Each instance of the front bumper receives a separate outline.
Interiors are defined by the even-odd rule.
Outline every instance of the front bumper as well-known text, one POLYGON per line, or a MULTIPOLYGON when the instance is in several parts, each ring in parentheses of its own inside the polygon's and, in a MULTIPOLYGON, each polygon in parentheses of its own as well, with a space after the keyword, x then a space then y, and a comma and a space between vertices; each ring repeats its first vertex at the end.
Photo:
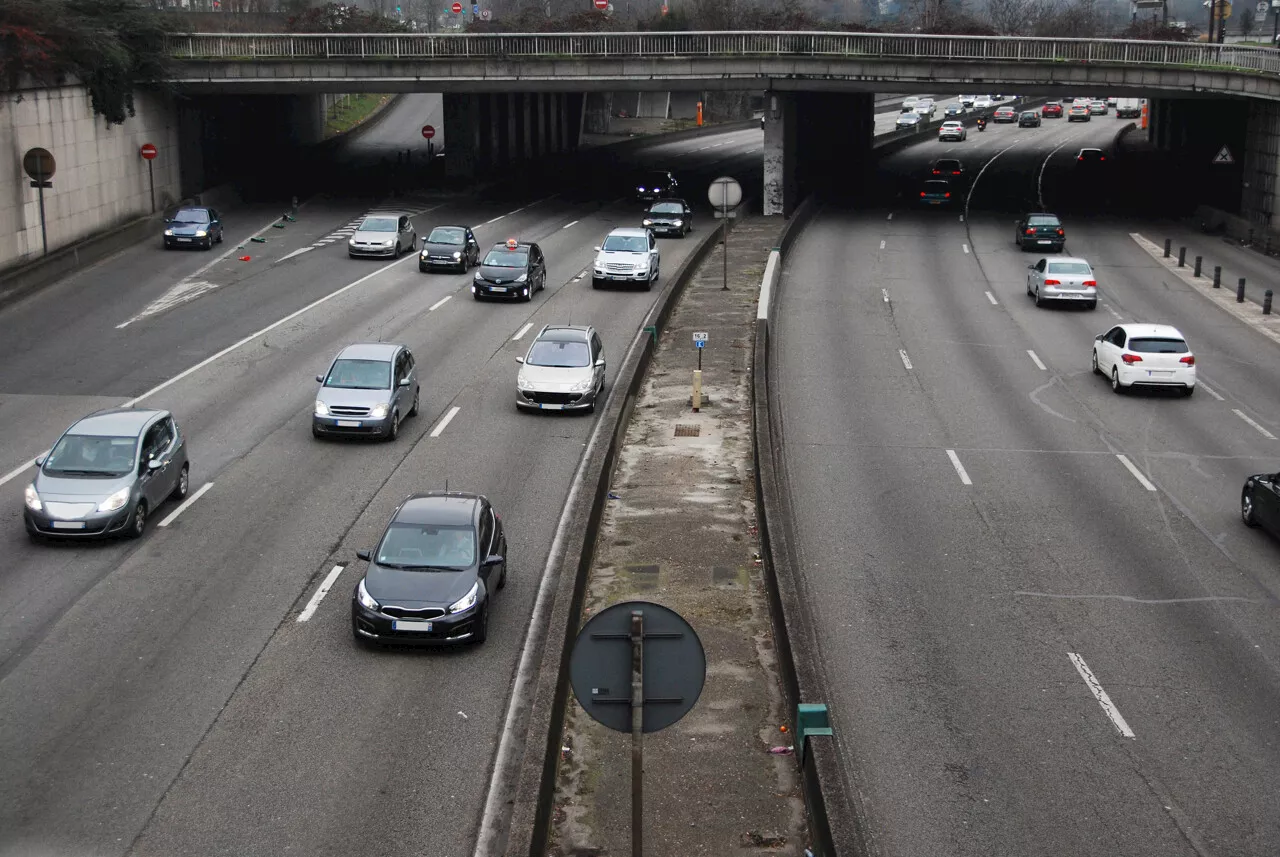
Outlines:
POLYGON ((1148 370, 1121 363, 1116 366, 1119 382, 1123 386, 1194 388, 1196 384, 1196 367, 1168 370, 1148 370))
POLYGON ((488 283, 473 282, 472 291, 476 297, 522 299, 528 296, 529 285, 527 281, 523 283, 492 284, 488 283))
POLYGON ((466 264, 466 258, 457 260, 450 257, 424 257, 419 255, 419 267, 423 269, 452 269, 465 270, 466 264))
POLYGON ((430 619, 430 630, 398 628, 397 624, 406 620, 393 618, 382 613, 369 610, 352 597, 352 630, 356 637, 374 642, 397 645, 417 645, 421 646, 444 645, 468 641, 473 637, 475 624, 487 607, 487 601, 481 602, 471 609, 463 613, 441 616, 430 619))
POLYGON ((203 247, 211 243, 212 239, 208 236, 203 237, 187 236, 164 236, 164 243, 167 248, 172 247, 203 247))
POLYGON ((83 517, 72 520, 51 517, 46 510, 37 512, 24 505, 24 523, 29 533, 48 537, 87 538, 100 538, 113 536, 125 530, 132 513, 133 505, 127 504, 123 508, 114 512, 104 513, 93 512, 83 517))
POLYGON ((355 417, 331 416, 323 416, 313 415, 313 429, 316 433, 332 435, 369 436, 385 434, 388 429, 390 417, 376 418, 369 416, 355 417))
POLYGON ((641 284, 648 282, 652 273, 648 270, 637 272, 622 272, 606 271, 602 273, 593 270, 592 277, 593 285, 634 283, 641 284))
POLYGON ((657 235, 683 235, 684 231, 684 224, 679 226, 669 223, 661 223, 653 222, 647 227, 657 235))
POLYGON ((373 257, 379 258, 384 257, 395 257, 397 250, 395 243, 388 247, 376 247, 364 245, 356 245, 348 243, 348 252, 350 256, 373 257))
POLYGON ((525 391, 517 390, 517 396, 516 403, 519 408, 530 410, 576 411, 593 407, 600 391, 588 391, 584 393, 571 393, 531 391, 525 391))

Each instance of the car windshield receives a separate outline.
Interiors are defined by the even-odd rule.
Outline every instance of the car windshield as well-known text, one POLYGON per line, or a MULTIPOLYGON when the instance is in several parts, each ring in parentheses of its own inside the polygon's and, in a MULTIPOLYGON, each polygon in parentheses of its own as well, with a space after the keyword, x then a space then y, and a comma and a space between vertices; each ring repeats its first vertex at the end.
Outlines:
POLYGON ((1166 338, 1147 337, 1129 339, 1128 350, 1135 352, 1148 353, 1172 353, 1177 354, 1189 352, 1186 342, 1180 339, 1166 338))
POLYGON ((390 389, 391 363, 386 361, 357 359, 338 359, 330 371, 323 386, 330 387, 352 389, 390 389))
POLYGON ((49 454, 43 465, 43 473, 52 476, 79 476, 95 478, 109 478, 125 476, 131 472, 136 459, 137 437, 130 437, 66 434, 58 442, 49 454))
POLYGON ((487 254, 483 262, 485 266, 510 268, 527 268, 528 251, 520 250, 493 249, 487 254))
POLYGON ((569 368, 586 367, 590 365, 590 352, 586 341, 561 341, 544 339, 535 342, 525 362, 529 365, 548 367, 569 368))
POLYGON ((1079 274, 1086 275, 1092 273, 1088 264, 1083 262, 1050 262, 1047 268, 1047 273, 1062 274, 1079 274))
POLYGON ((914 122, 919 120, 919 115, 915 113, 907 113, 900 116, 898 122, 914 122))
POLYGON ((648 251, 648 239, 644 236, 618 235, 609 235, 604 242, 602 249, 608 251, 643 253, 648 251))
POLYGON ((392 522, 377 551, 377 564, 384 566, 407 569, 438 570, 464 570, 474 565, 476 556, 476 538, 472 526, 443 526, 392 522))
POLYGON ((208 212, 203 209, 181 209, 174 214, 172 219, 174 222, 189 223, 206 223, 211 221, 208 212))
POLYGON ((684 209, 680 203, 665 202, 653 205, 650 210, 653 213, 659 213, 663 214, 667 213, 682 214, 684 209))
POLYGON ((427 240, 432 243, 451 245, 461 245, 465 243, 465 230, 461 228, 451 227, 439 227, 432 230, 427 240))
POLYGON ((1033 112, 1030 111, 1022 113, 1022 118, 1035 118, 1037 114, 1033 112))
POLYGON ((1028 219, 1028 225, 1033 226, 1059 226, 1059 221, 1056 217, 1048 216, 1033 216, 1028 219))
POLYGON ((359 227, 359 231, 372 232, 396 232, 398 228, 398 220, 394 217, 367 217, 359 227))
POLYGON ((956 160, 939 160, 935 165, 937 169, 944 170, 959 170, 961 166, 960 162, 956 160))
POLYGON ((669 182, 668 177, 664 174, 656 173, 644 176, 640 179, 639 184, 645 187, 654 187, 663 186, 669 182))

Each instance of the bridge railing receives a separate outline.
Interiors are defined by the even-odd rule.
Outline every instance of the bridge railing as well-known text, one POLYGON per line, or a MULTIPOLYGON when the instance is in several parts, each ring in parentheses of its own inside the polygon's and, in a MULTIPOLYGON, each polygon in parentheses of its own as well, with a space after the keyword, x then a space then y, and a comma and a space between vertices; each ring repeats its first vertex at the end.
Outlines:
POLYGON ((802 32, 718 32, 497 34, 199 34, 170 37, 170 48, 174 58, 197 60, 376 60, 399 59, 419 60, 549 58, 670 57, 727 58, 761 56, 868 57, 891 59, 1002 61, 1196 67, 1280 74, 1280 52, 1269 48, 1211 44, 1116 40, 802 32))

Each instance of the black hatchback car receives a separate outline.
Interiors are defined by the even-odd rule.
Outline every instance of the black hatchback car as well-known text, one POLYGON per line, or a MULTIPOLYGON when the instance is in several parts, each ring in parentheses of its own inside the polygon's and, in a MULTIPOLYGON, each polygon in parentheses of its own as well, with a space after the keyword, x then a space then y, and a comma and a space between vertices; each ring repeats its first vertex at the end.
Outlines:
POLYGON ((677 196, 678 183, 672 174, 668 171, 652 171, 643 174, 638 177, 635 190, 637 199, 650 202, 658 199, 673 198, 677 196))
POLYGON ((486 641, 492 596, 507 583, 507 546, 502 521, 484 495, 458 492, 430 492, 410 496, 396 508, 376 550, 359 550, 356 555, 370 565, 354 590, 352 600, 352 632, 357 641, 395 644, 424 645, 486 641))
POLYGON ((471 229, 464 226, 438 226, 424 239, 419 258, 419 270, 424 273, 432 270, 445 269, 456 269, 463 273, 479 262, 479 245, 471 229))
POLYGON ((1042 124, 1040 115, 1034 111, 1024 111, 1019 115, 1018 124, 1019 127, 1041 127, 1042 124))
POLYGON ((1017 223, 1015 235, 1015 244, 1024 250, 1031 249, 1046 250, 1052 252, 1062 252, 1065 246, 1065 231, 1059 218, 1054 213, 1028 213, 1017 223))
POLYGON ((534 293, 545 287, 546 273, 546 262, 539 245, 510 239, 503 243, 495 244, 486 254, 473 278, 472 291, 475 300, 492 297, 497 298, 513 298, 531 301, 534 293))
POLYGON ((1251 527, 1261 527, 1280 538, 1280 473, 1258 474, 1248 477, 1242 490, 1241 501, 1241 515, 1244 523, 1251 527))
POLYGON ((223 240, 223 225, 216 210, 206 207, 185 207, 179 209, 166 221, 163 235, 165 248, 186 247, 199 247, 206 250, 223 240))
POLYGON ((674 235, 681 238, 692 230, 692 211, 683 199, 667 199, 652 203, 644 215, 642 225, 650 229, 657 235, 674 235))

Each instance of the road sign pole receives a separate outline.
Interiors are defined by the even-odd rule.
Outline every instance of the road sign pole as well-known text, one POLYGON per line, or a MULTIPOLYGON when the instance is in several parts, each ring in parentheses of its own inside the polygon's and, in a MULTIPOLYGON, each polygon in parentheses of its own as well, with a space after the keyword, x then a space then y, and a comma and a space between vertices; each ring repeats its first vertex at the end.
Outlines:
POLYGON ((37 181, 38 189, 39 211, 41 228, 43 255, 47 256, 48 252, 47 232, 44 199, 44 192, 45 180, 37 181))
POLYGON ((149 183, 151 206, 151 213, 154 214, 156 209, 154 186, 153 164, 152 160, 148 159, 147 162, 149 177, 149 183))
POLYGON ((643 714, 644 696, 643 673, 643 610, 632 610, 631 615, 631 629, 630 638, 632 649, 631 672, 631 728, 632 750, 632 857, 643 857, 643 714))
MULTIPOLYGON (((727 281, 727 259, 728 249, 727 242, 728 220, 728 210, 727 205, 722 204, 721 212, 723 235, 723 261, 722 290, 728 290, 727 281)), ((727 203, 727 195, 725 198, 727 203)))

